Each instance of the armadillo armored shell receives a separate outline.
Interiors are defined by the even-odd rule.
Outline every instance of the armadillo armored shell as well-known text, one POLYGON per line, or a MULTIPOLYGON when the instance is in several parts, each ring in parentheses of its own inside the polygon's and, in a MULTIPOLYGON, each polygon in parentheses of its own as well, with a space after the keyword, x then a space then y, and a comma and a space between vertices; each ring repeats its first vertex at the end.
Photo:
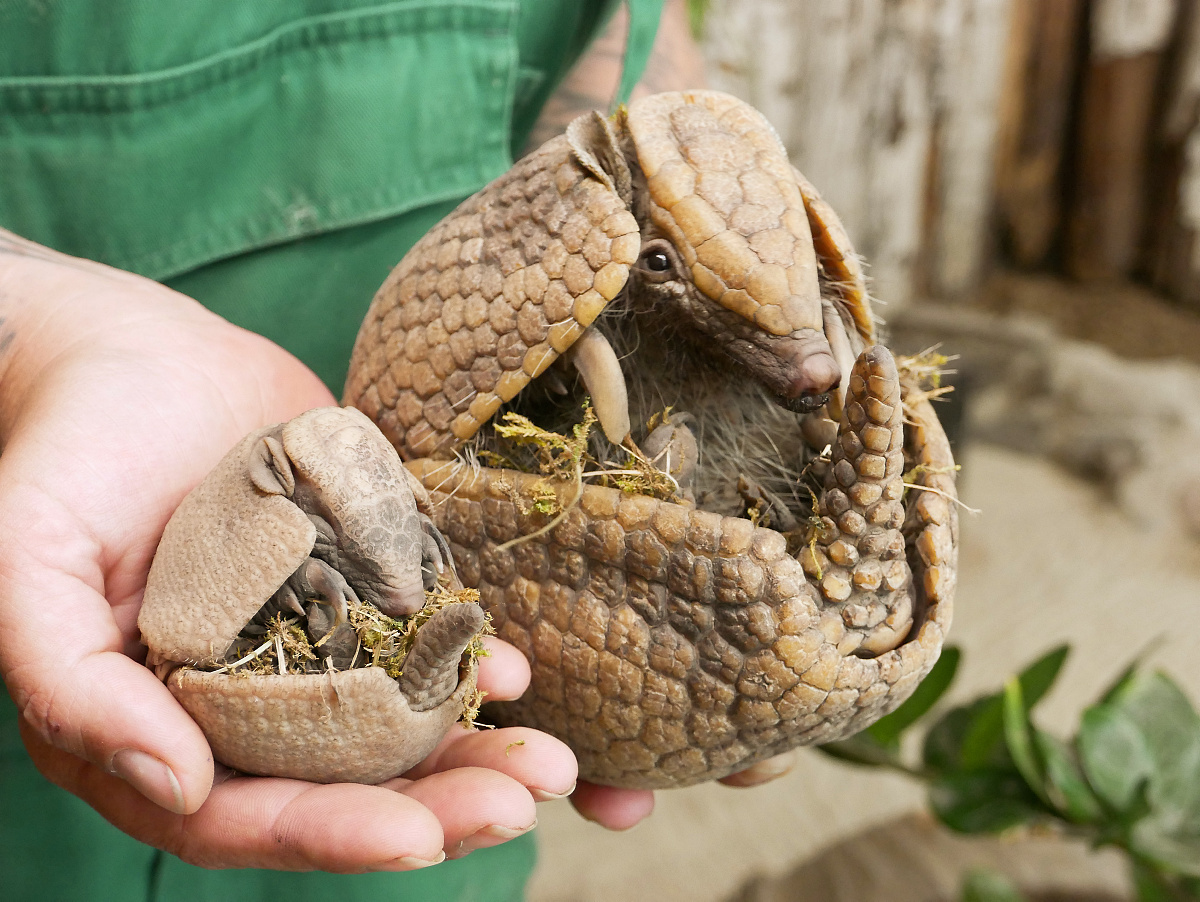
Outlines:
MULTIPOLYGON (((310 554, 317 537, 313 522, 289 497, 265 492, 249 476, 252 460, 265 436, 278 435, 298 475, 321 467, 321 442, 310 437, 331 435, 363 461, 366 477, 382 492, 406 492, 415 517, 408 480, 394 450, 371 423, 357 411, 327 408, 310 411, 283 425, 259 430, 245 437, 183 501, 167 525, 150 570, 139 625, 152 663, 167 671, 166 686, 203 731, 217 760, 241 772, 314 781, 377 783, 403 773, 427 756, 463 713, 465 698, 475 690, 476 667, 473 662, 459 670, 460 646, 452 664, 459 676, 454 692, 430 710, 415 710, 397 683, 379 666, 318 673, 274 675, 212 672, 241 630, 310 554)), ((346 473, 344 478, 361 480, 365 473, 346 473)))
POLYGON ((377 293, 358 336, 344 398, 376 421, 429 491, 465 585, 477 587, 501 637, 518 647, 532 663, 532 686, 519 701, 494 707, 497 719, 545 729, 573 747, 585 780, 626 787, 682 786, 726 775, 798 745, 830 741, 857 732, 901 704, 935 662, 952 615, 957 539, 953 458, 936 415, 878 340, 861 266, 835 213, 789 161, 783 145, 761 113, 725 93, 698 91, 647 96, 612 117, 586 115, 449 214, 405 256, 377 293), (545 397, 577 378, 584 383, 606 437, 615 445, 638 420, 629 410, 639 396, 654 396, 665 379, 700 406, 715 407, 687 356, 704 342, 715 349, 738 381, 755 382, 777 398, 797 399, 797 386, 836 365, 844 392, 799 427, 811 448, 833 447, 810 541, 795 555, 782 534, 741 518, 596 486, 559 488, 559 504, 570 511, 551 529, 532 501, 546 480, 509 470, 471 469, 452 459, 501 409, 541 381, 545 397))

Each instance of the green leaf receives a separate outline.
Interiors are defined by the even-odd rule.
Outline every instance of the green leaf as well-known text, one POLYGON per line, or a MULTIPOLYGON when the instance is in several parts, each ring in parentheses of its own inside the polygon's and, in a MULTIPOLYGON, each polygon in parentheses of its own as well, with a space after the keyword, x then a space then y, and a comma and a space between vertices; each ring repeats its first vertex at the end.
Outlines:
POLYGON ((1029 786, 1042 800, 1046 801, 1045 782, 1041 764, 1033 745, 1028 710, 1024 701, 1020 679, 1013 677, 1006 683, 1004 692, 1003 723, 1005 737, 1009 753, 1021 775, 1029 786))
POLYGON ((1026 710, 1031 710, 1039 702, 1054 683, 1069 653, 1070 649, 1068 645, 1064 644, 1054 648, 1025 669, 1019 676, 1026 710))
POLYGON ((1151 674, 1141 674, 1127 683, 1114 702, 1141 731, 1154 763, 1154 771, 1151 778, 1150 799, 1152 806, 1176 817, 1182 825, 1189 821, 1200 830, 1200 720, 1186 696, 1170 678, 1160 672, 1151 674))
POLYGON ((969 706, 965 707, 960 706, 950 710, 934 723, 924 738, 922 752, 922 760, 926 769, 932 772, 946 772, 956 770, 960 765, 962 741, 970 718, 969 706))
POLYGON ((963 741, 960 763, 964 769, 980 768, 990 765, 1010 764, 1011 760, 1003 741, 1003 696, 993 695, 979 700, 972 719, 963 741))
POLYGON ((1189 835, 1179 831, 1163 830, 1160 820, 1148 815, 1134 825, 1130 835, 1130 847, 1138 855, 1174 872, 1195 878, 1200 878, 1200 835, 1193 832, 1189 835))
POLYGON ((1158 635, 1143 645, 1126 667, 1102 694, 1098 704, 1104 704, 1112 702, 1122 693, 1137 674, 1145 658, 1157 647, 1162 645, 1165 640, 1165 635, 1158 635))
POLYGON ((1163 672, 1137 674, 1122 682, 1109 703, 1123 709, 1145 734, 1156 759, 1166 762, 1186 752, 1200 734, 1200 718, 1181 689, 1163 672))
POLYGON ((868 728, 866 732, 882 746, 888 748, 898 746, 901 733, 930 710, 950 686, 956 674, 961 656, 960 650, 955 647, 943 648, 942 654, 929 673, 912 694, 900 707, 868 728))
POLYGON ((1135 725, 1143 738, 1152 763, 1145 795, 1149 811, 1133 826, 1129 842, 1140 854, 1179 873, 1200 877, 1200 720, 1186 696, 1170 678, 1161 673, 1139 673, 1126 678, 1110 696, 1110 705, 1135 725))
POLYGON ((818 750, 836 759, 858 765, 884 767, 902 767, 896 747, 887 747, 882 745, 867 732, 863 731, 845 740, 836 741, 817 746, 818 750))
POLYGON ((991 870, 974 870, 969 872, 964 882, 961 897, 962 902, 1024 902, 1025 898, 1013 883, 999 873, 991 870))
POLYGON ((1117 677, 1102 694, 1097 704, 1110 704, 1116 702, 1126 691, 1137 675, 1137 669, 1140 663, 1140 659, 1134 659, 1117 677))
POLYGON ((1045 814, 1044 808, 1019 774, 1010 770, 987 769, 945 774, 935 779, 930 786, 930 803, 935 814, 948 827, 961 833, 994 833, 1041 820, 1045 814))
POLYGON ((1177 879, 1163 872, 1150 863, 1133 856, 1131 860, 1131 874, 1139 902, 1194 902, 1200 898, 1200 884, 1193 880, 1185 879, 1177 879))
POLYGON ((1103 815, 1102 809, 1083 776, 1073 751, 1067 744, 1035 727, 1033 731, 1033 741, 1044 767, 1046 795, 1053 806, 1067 819, 1076 823, 1088 823, 1098 821, 1103 815))
MULTIPOLYGON (((1009 766, 1013 763, 1004 741, 1004 701, 1000 694, 981 697, 967 706, 951 710, 932 728, 926 738, 924 756, 926 767, 938 771, 1009 766)), ((1069 650, 1068 646, 1058 646, 1027 667, 1018 677, 1026 710, 1031 709, 1051 687, 1065 660, 1069 650)))
POLYGON ((1138 902, 1177 902, 1177 897, 1150 874, 1142 872, 1135 872, 1133 879, 1138 902))
POLYGON ((1082 767, 1089 783, 1097 795, 1117 812, 1129 815, 1154 770, 1155 764, 1142 732, 1130 717, 1115 706, 1101 704, 1087 709, 1083 714, 1077 742, 1082 767))
POLYGON ((1003 741, 1003 710, 1001 696, 993 695, 981 698, 965 706, 951 709, 931 728, 925 739, 923 757, 926 768, 936 772, 948 772, 985 767, 1011 767, 1011 760, 1003 741))

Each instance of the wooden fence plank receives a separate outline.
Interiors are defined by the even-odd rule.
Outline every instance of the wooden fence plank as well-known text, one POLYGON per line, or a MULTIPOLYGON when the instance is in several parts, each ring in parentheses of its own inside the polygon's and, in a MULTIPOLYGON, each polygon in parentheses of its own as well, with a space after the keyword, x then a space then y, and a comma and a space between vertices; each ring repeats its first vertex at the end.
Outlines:
POLYGON ((1014 262, 1023 267, 1044 266, 1060 239, 1064 190, 1063 165, 1071 119, 1071 103, 1076 87, 1083 14, 1083 0, 1014 0, 1008 60, 1000 106, 997 145, 996 196, 998 236, 1014 262))
POLYGON ((1133 270, 1139 254, 1146 204, 1146 166, 1163 62, 1176 14, 1177 0, 1096 0, 1092 7, 1089 57, 1085 66, 1067 233, 1066 270, 1078 279, 1104 279, 1128 276, 1133 270))

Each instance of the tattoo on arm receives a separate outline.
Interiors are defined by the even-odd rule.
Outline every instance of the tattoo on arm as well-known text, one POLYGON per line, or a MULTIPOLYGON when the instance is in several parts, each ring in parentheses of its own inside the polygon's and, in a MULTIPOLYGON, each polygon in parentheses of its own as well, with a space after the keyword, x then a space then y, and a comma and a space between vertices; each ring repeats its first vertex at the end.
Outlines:
POLYGON ((703 56, 692 35, 687 9, 686 0, 667 0, 651 54, 644 72, 634 92, 634 97, 660 92, 707 88, 703 56))
POLYGON ((58 262, 61 256, 40 245, 22 238, 6 230, 0 229, 0 254, 8 254, 58 262))
POLYGON ((113 270, 90 261, 59 252, 0 228, 0 258, 6 256, 19 257, 46 262, 88 272, 94 275, 113 279, 113 270))
POLYGON ((610 21, 606 29, 583 56, 578 60, 565 79, 546 103, 530 135, 525 152, 533 150, 564 131, 571 121, 589 110, 607 110, 618 85, 623 57, 627 15, 623 4, 610 21))
MULTIPOLYGON (((546 104, 530 136, 526 152, 535 149, 564 131, 573 119, 591 110, 608 110, 619 85, 627 32, 627 11, 622 4, 604 32, 578 62, 546 104)), ((655 42, 645 71, 634 92, 634 98, 664 91, 706 87, 703 58, 691 34, 685 0, 666 0, 655 42)))

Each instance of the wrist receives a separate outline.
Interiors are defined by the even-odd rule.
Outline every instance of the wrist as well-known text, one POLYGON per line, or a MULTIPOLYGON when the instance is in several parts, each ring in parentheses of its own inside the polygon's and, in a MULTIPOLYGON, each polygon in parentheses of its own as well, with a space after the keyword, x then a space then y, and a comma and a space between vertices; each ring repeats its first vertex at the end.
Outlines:
POLYGON ((38 370, 37 360, 45 357, 48 351, 46 321, 52 318, 56 300, 52 295, 43 295, 41 304, 37 300, 39 283, 46 275, 45 270, 58 264, 54 252, 0 228, 0 449, 6 445, 22 401, 27 395, 38 370))

